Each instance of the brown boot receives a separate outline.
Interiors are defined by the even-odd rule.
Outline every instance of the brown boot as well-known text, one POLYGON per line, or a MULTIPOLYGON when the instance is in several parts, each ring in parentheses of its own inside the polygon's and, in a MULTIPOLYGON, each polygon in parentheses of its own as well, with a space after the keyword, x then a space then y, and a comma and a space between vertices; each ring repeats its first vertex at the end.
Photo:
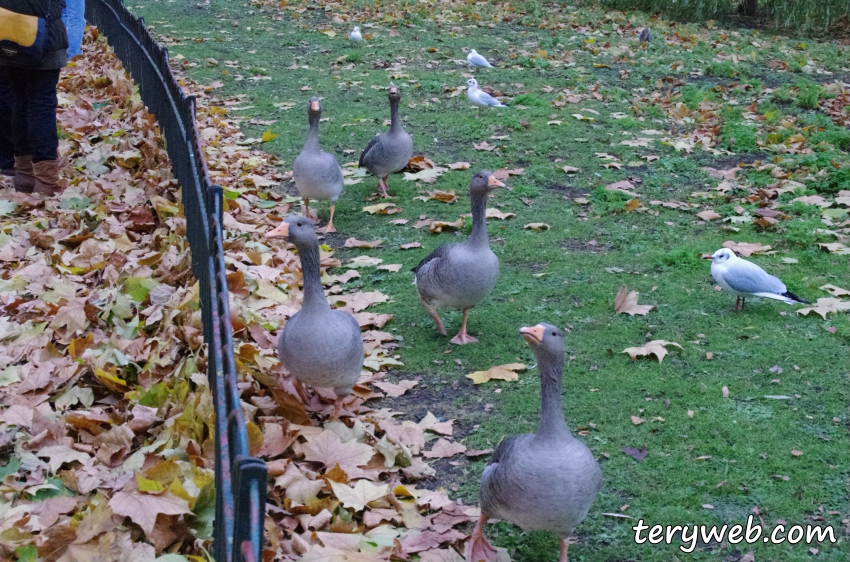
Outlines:
POLYGON ((35 185, 35 178, 33 172, 32 156, 15 156, 14 170, 15 174, 13 182, 15 191, 26 193, 32 193, 35 185))
POLYGON ((60 194, 66 186, 64 182, 60 180, 59 174, 62 162, 62 158, 57 158, 52 160, 38 162, 33 164, 33 171, 35 178, 34 192, 50 196, 54 196, 60 194))

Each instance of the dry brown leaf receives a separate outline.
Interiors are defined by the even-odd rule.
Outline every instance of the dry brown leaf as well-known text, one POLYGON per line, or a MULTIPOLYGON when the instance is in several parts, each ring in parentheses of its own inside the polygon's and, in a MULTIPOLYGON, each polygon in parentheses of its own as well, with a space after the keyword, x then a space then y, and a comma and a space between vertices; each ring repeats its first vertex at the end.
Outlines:
POLYGON ((661 363, 668 352, 665 347, 671 345, 678 347, 682 350, 682 346, 674 342, 669 342, 662 340, 653 340, 641 346, 627 348, 622 352, 629 354, 632 359, 636 359, 642 356, 655 355, 659 361, 661 363))
POLYGON ((819 288, 830 293, 834 297, 839 298, 845 296, 850 296, 850 291, 836 286, 831 284, 827 284, 819 288))
POLYGON ((470 168, 470 163, 466 162, 454 162, 456 163, 449 164, 448 167, 453 170, 461 170, 470 168))
POLYGON ((616 313, 620 314, 625 313, 632 316, 637 315, 645 315, 656 307, 653 305, 638 305, 639 292, 635 291, 629 292, 626 286, 618 287, 618 292, 615 298, 614 308, 616 313))
POLYGON ((523 371, 527 368, 526 364, 512 363, 492 367, 486 371, 477 371, 465 376, 472 380, 474 384, 481 384, 493 380, 498 380, 513 381, 518 379, 518 375, 515 371, 523 371))
POLYGON ((753 254, 763 254, 768 252, 772 247, 768 245, 763 245, 759 243, 747 243, 745 242, 737 243, 733 241, 727 241, 722 244, 722 247, 731 249, 742 257, 748 257, 753 254))
POLYGON ((489 152, 494 150, 499 147, 490 145, 485 141, 480 142, 482 143, 477 143, 473 142, 473 145, 474 149, 478 150, 487 151, 489 152))
POLYGON ((815 313, 819 315, 825 320, 827 314, 850 310, 850 301, 844 301, 834 298, 819 298, 816 303, 812 306, 804 308, 798 310, 797 313, 801 315, 808 315, 811 313, 815 313))
POLYGON ((139 525, 146 534, 152 533, 158 514, 169 515, 192 514, 187 501, 168 492, 157 495, 148 494, 138 491, 126 492, 122 491, 114 494, 109 501, 108 505, 116 515, 128 517, 135 523, 139 525))
POLYGON ((431 451, 423 451, 422 456, 429 458, 445 458, 460 454, 466 451, 466 447, 462 444, 441 438, 432 446, 431 451))
POLYGON ((569 174, 572 173, 576 173, 580 171, 580 169, 575 167, 569 166, 563 166, 562 169, 564 172, 569 174))
POLYGON ((374 248, 378 247, 382 244, 382 240, 368 241, 362 241, 352 237, 347 239, 344 244, 344 247, 353 248, 374 248))
POLYGON ((704 221, 712 221, 717 220, 723 217, 718 213, 713 210, 709 209, 700 212, 695 215, 704 221))

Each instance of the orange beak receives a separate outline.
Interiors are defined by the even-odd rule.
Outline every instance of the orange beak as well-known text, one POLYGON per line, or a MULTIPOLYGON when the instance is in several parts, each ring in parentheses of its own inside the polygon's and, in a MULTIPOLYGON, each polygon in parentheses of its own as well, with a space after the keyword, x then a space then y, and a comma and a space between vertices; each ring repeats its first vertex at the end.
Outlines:
POLYGON ((537 325, 532 327, 522 327, 519 331, 521 336, 530 344, 535 345, 539 345, 542 343, 545 327, 541 325, 537 325))
POLYGON ((282 221, 278 226, 269 232, 265 236, 266 238, 281 237, 287 237, 289 230, 289 223, 282 221))
POLYGON ((711 255, 704 255, 703 254, 702 259, 707 260, 713 260, 713 256, 711 255))
POLYGON ((320 102, 318 101, 313 101, 310 103, 310 107, 311 111, 319 111, 320 109, 320 102))
POLYGON ((488 179, 488 188, 492 189, 494 188, 501 187, 505 187, 505 184, 499 180, 493 175, 491 175, 488 179))

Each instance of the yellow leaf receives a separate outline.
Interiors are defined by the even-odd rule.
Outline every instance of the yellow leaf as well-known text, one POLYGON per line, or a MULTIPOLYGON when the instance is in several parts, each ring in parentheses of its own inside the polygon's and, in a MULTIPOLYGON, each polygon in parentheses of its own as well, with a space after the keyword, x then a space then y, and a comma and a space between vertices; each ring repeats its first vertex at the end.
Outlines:
POLYGON ((269 129, 263 133, 261 138, 262 142, 269 142, 273 140, 278 137, 278 135, 271 132, 271 130, 269 129))
POLYGON ((624 350, 623 353, 628 353, 632 359, 636 359, 640 356, 656 355, 660 364, 668 352, 665 348, 665 346, 672 345, 682 348, 678 343, 661 340, 654 340, 642 346, 636 347, 631 347, 624 350))
POLYGON ((129 390, 126 381, 111 374, 98 367, 95 366, 94 373, 101 383, 112 391, 123 394, 125 392, 129 390))
POLYGON ((159 482, 155 480, 151 480, 137 474, 137 486, 140 492, 159 493, 165 490, 164 486, 159 482))
POLYGON ((252 422, 247 422, 246 425, 248 436, 249 454, 252 456, 256 456, 263 447, 264 438, 262 432, 258 426, 252 422))
POLYGON ((480 384, 495 379, 509 381, 513 381, 518 379, 518 375, 515 371, 522 371, 526 369, 526 365, 517 363, 513 363, 491 367, 486 371, 477 371, 465 376, 472 380, 474 384, 480 384))

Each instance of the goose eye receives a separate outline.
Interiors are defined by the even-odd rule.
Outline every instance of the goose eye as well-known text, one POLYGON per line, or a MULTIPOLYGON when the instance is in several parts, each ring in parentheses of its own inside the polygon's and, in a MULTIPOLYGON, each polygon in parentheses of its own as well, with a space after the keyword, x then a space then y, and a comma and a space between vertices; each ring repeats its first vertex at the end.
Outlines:
POLYGON ((557 332, 556 331, 552 331, 551 334, 553 336, 557 336, 557 332))
POLYGON ((302 222, 298 222, 297 225, 297 226, 301 227, 299 226, 302 226, 302 222))

